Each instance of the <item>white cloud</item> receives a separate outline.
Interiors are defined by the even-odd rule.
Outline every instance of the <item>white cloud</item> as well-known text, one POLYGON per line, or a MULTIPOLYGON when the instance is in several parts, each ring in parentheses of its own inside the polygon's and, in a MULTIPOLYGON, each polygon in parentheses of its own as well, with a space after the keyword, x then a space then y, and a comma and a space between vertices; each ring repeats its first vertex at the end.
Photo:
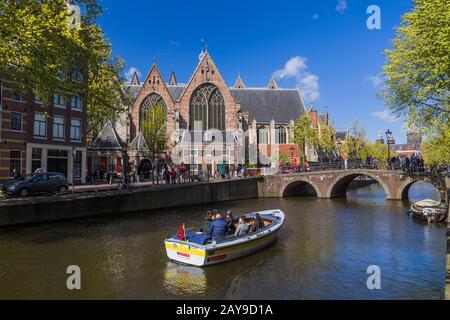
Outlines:
POLYGON ((319 77, 313 74, 308 71, 307 60, 305 57, 297 56, 292 58, 287 61, 284 68, 276 71, 273 75, 278 79, 293 78, 302 91, 305 98, 308 102, 314 102, 320 98, 319 87, 319 77))
POLYGON ((367 76, 367 81, 371 83, 375 88, 377 88, 381 86, 383 82, 383 78, 380 76, 369 76, 368 78, 367 76))
POLYGON ((389 122, 396 122, 400 120, 397 116, 393 115, 388 109, 385 110, 372 113, 372 115, 382 120, 389 122))
POLYGON ((316 21, 317 20, 320 18, 318 14, 317 13, 313 15, 312 18, 312 19, 316 21))
POLYGON ((125 73, 125 79, 127 82, 131 82, 133 76, 135 72, 137 73, 139 78, 143 77, 142 76, 142 73, 137 69, 134 67, 130 67, 125 73))
POLYGON ((344 13, 348 7, 347 0, 339 0, 338 5, 337 3, 336 9, 340 14, 344 14, 344 13))
POLYGON ((173 47, 179 46, 182 44, 179 42, 174 40, 170 40, 169 45, 173 47))

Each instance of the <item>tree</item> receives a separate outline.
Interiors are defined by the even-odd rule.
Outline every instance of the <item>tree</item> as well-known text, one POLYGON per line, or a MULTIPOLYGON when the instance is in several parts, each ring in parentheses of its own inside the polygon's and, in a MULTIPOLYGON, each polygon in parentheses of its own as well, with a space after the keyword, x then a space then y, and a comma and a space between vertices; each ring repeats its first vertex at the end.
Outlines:
POLYGON ((166 150, 167 136, 167 127, 166 129, 167 115, 166 110, 160 102, 158 102, 150 108, 147 112, 145 117, 142 121, 141 126, 142 133, 152 153, 153 161, 153 165, 156 161, 156 155, 166 150))
POLYGON ((336 134, 336 130, 332 127, 326 124, 322 124, 320 125, 319 136, 319 146, 327 155, 329 159, 330 162, 331 160, 330 154, 334 151, 336 150, 336 144, 335 140, 336 134))
POLYGON ((450 4, 448 0, 414 0, 414 6, 413 11, 404 15, 393 42, 393 50, 386 50, 387 63, 384 68, 384 74, 386 78, 386 85, 382 95, 388 104, 395 113, 407 115, 414 124, 423 127, 427 127, 436 119, 447 121, 450 115, 450 95, 449 91, 450 77, 450 4))
POLYGON ((29 88, 42 100, 44 110, 49 104, 49 99, 55 91, 60 91, 68 97, 80 96, 87 107, 90 125, 88 131, 103 124, 107 120, 114 120, 121 107, 121 90, 123 81, 119 75, 124 67, 122 60, 115 60, 111 58, 111 44, 106 40, 102 31, 96 21, 103 11, 97 0, 75 0, 71 2, 81 7, 80 25, 72 27, 70 20, 74 18, 73 13, 68 9, 67 0, 2 0, 0 4, 0 75, 22 90, 29 88))
POLYGON ((380 167, 385 168, 387 167, 388 161, 387 163, 388 157, 388 149, 387 145, 377 142, 376 143, 366 142, 363 147, 362 152, 362 159, 364 160, 368 156, 372 157, 377 159, 380 167))
POLYGON ((385 83, 381 96, 395 114, 407 116, 409 125, 415 128, 428 137, 425 144, 430 155, 429 161, 445 163, 448 159, 442 152, 433 152, 442 149, 448 151, 450 144, 447 133, 449 129, 450 109, 450 6, 449 0, 414 0, 413 10, 403 16, 400 26, 393 41, 393 49, 384 51, 387 59, 384 69, 385 83), (436 150, 433 150, 433 143, 437 143, 436 150), (436 126, 442 130, 435 130, 436 126))
POLYGON ((450 162, 450 122, 445 124, 437 124, 432 126, 433 130, 430 129, 429 133, 427 137, 421 146, 423 153, 425 163, 430 165, 449 164, 450 162))
POLYGON ((366 130, 361 127, 359 123, 355 121, 351 125, 350 130, 349 128, 349 133, 346 139, 343 143, 342 149, 342 153, 345 155, 347 159, 352 160, 362 160, 362 151, 367 139, 366 138, 366 130))
POLYGON ((317 130, 312 127, 310 117, 305 113, 298 119, 294 125, 294 137, 293 141, 301 147, 302 150, 303 164, 306 160, 305 155, 306 145, 310 145, 316 147, 318 144, 319 139, 317 130))

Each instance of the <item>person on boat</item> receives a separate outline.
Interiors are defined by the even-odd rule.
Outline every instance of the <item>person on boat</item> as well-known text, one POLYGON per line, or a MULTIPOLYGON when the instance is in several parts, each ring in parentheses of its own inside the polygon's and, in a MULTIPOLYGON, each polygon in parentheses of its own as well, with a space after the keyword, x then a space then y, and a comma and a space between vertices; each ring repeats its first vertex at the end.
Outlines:
POLYGON ((225 221, 220 213, 218 213, 215 218, 215 221, 212 222, 209 229, 209 233, 208 234, 212 236, 214 238, 220 238, 226 236, 227 229, 229 224, 225 221))
POLYGON ((225 221, 227 222, 228 226, 227 230, 227 234, 234 234, 236 228, 234 224, 234 219, 231 211, 228 211, 227 214, 225 221))
POLYGON ((234 234, 238 237, 240 236, 244 236, 244 235, 248 234, 249 228, 243 217, 242 216, 239 220, 239 223, 234 234))
POLYGON ((205 221, 203 226, 201 230, 200 231, 206 234, 208 234, 210 226, 212 222, 212 215, 211 211, 208 211, 207 215, 205 217, 205 221))
POLYGON ((250 232, 256 232, 262 229, 263 229, 263 222, 260 215, 257 212, 255 215, 254 222, 251 228, 250 232))

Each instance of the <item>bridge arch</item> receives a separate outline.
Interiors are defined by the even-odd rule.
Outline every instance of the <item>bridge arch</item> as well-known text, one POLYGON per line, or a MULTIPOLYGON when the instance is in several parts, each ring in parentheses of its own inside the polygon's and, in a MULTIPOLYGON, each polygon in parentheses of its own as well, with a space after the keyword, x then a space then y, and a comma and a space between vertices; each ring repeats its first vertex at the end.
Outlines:
POLYGON ((279 197, 280 197, 303 196, 309 195, 319 197, 317 198, 322 198, 322 194, 320 189, 316 183, 310 179, 301 177, 295 177, 297 178, 293 181, 285 183, 283 188, 280 189, 279 197))
POLYGON ((328 188, 327 193, 327 198, 345 198, 347 193, 348 188, 351 182, 358 177, 362 176, 366 176, 374 180, 381 185, 386 195, 387 199, 393 199, 393 195, 389 187, 384 180, 376 175, 369 172, 347 172, 337 176, 337 177, 332 180, 328 188))
POLYGON ((409 191, 412 186, 413 185, 418 182, 425 182, 431 185, 439 191, 441 199, 442 200, 446 199, 446 196, 445 185, 440 185, 436 182, 434 182, 428 179, 416 179, 408 178, 407 180, 402 183, 398 189, 397 194, 397 199, 408 200, 409 200, 409 191))

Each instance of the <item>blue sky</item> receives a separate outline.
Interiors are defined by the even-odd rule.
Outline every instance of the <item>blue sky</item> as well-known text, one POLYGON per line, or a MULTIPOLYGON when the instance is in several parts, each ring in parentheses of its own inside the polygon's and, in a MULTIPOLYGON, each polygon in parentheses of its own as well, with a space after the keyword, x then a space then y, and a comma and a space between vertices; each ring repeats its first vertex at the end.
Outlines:
POLYGON ((377 98, 377 87, 385 58, 382 51, 390 46, 390 41, 394 36, 394 28, 399 25, 402 15, 411 10, 411 1, 373 0, 300 0, 295 1, 237 0, 198 1, 106 0, 102 3, 107 10, 99 22, 113 46, 113 54, 123 57, 127 64, 127 70, 135 67, 145 78, 155 57, 163 76, 168 81, 171 71, 175 71, 178 82, 187 82, 198 63, 198 56, 202 48, 202 38, 208 45, 208 49, 227 83, 232 86, 239 72, 247 87, 266 86, 274 73, 277 77, 280 88, 293 88, 299 85, 304 92, 305 98, 321 112, 327 107, 338 130, 344 130, 355 120, 366 128, 370 139, 375 139, 379 129, 385 132, 388 128, 392 130, 398 143, 406 140, 402 119, 395 120, 387 114, 385 104, 377 98), (377 4, 381 9, 381 30, 369 30, 366 25, 368 5, 377 4))

